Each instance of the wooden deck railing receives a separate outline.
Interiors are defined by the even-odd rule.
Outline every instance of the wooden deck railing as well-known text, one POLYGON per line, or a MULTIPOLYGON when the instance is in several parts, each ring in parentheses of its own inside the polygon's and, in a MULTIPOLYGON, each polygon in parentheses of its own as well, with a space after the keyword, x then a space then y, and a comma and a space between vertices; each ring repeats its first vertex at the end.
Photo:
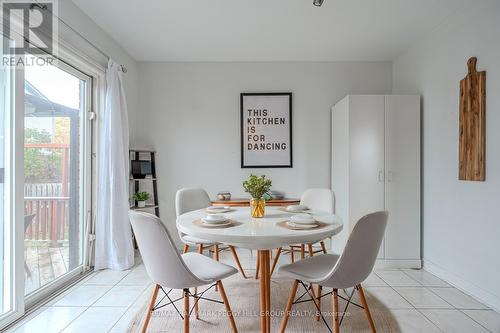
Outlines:
POLYGON ((69 197, 25 197, 25 215, 35 215, 31 223, 26 227, 25 234, 25 240, 42 241, 50 241, 54 243, 68 239, 67 233, 69 220, 69 197))

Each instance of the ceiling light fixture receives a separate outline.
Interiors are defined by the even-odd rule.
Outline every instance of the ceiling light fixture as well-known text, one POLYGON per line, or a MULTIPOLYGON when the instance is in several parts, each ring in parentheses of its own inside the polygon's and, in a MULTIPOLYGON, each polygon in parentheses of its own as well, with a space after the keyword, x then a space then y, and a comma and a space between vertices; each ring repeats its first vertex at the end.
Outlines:
POLYGON ((325 0, 313 0, 313 5, 318 6, 316 7, 321 7, 324 1, 325 0))

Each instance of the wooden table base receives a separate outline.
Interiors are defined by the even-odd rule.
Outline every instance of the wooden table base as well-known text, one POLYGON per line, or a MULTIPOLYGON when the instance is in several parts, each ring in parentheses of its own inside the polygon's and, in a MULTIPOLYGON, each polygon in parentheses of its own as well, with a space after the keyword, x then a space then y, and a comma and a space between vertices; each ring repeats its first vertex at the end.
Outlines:
POLYGON ((271 310, 270 293, 270 250, 258 250, 259 261, 260 281, 260 290, 261 324, 261 333, 270 333, 270 314, 271 310))

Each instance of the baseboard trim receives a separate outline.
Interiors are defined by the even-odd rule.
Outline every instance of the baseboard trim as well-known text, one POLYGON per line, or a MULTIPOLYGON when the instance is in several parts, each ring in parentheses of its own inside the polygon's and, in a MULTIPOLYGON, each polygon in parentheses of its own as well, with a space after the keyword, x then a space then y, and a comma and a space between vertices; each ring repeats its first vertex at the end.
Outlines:
POLYGON ((396 269, 398 268, 407 269, 420 269, 422 266, 422 261, 419 259, 377 259, 375 264, 375 268, 378 269, 383 269, 392 268, 396 269))
POLYGON ((423 268, 429 272, 440 278, 444 280, 455 287, 496 311, 500 313, 500 297, 496 296, 485 290, 469 282, 437 265, 427 260, 423 260, 423 268))

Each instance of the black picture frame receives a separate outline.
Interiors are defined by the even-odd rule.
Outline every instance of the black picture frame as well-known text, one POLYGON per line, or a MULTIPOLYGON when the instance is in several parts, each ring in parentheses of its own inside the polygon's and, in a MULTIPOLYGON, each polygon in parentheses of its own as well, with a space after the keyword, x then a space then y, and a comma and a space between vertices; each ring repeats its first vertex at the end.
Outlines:
POLYGON ((254 93, 245 92, 240 94, 240 140, 241 162, 241 168, 293 168, 293 128, 292 105, 292 92, 276 92, 254 93), (244 105, 244 96, 288 96, 288 103, 289 134, 289 163, 280 165, 251 165, 245 164, 244 155, 244 141, 245 125, 243 122, 245 118, 243 109, 244 105))

